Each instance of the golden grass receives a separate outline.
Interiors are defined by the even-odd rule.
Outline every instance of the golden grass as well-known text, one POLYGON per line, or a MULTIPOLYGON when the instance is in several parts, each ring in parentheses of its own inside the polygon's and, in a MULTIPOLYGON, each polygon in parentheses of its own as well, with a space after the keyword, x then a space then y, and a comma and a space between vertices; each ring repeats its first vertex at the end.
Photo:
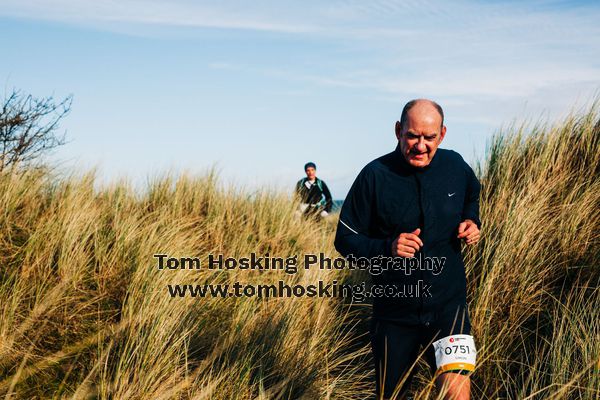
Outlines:
MULTIPOLYGON (((221 188, 213 171, 201 176, 164 176, 149 183, 145 193, 137 193, 124 181, 96 189, 94 170, 82 175, 60 176, 46 169, 5 171, 0 177, 0 395, 8 399, 50 398, 101 399, 362 399, 371 396, 373 375, 367 333, 368 304, 358 305, 340 298, 170 298, 166 285, 239 282, 266 284, 284 280, 289 284, 323 281, 358 282, 366 276, 346 271, 302 270, 293 275, 278 271, 157 270, 153 254, 164 253, 175 257, 196 256, 204 260, 209 253, 235 257, 258 253, 284 257, 322 252, 331 257, 339 256, 333 247, 336 218, 322 224, 294 218, 295 205, 286 194, 267 190, 251 194, 234 188, 221 188)), ((554 126, 519 126, 497 134, 488 147, 488 157, 477 167, 482 183, 481 214, 484 234, 480 243, 466 252, 472 318, 480 362, 473 378, 473 398, 594 399, 600 395, 600 334, 599 247, 600 195, 599 164, 600 120, 595 106, 554 126)), ((414 386, 417 398, 436 398, 429 375, 421 368, 414 386)))

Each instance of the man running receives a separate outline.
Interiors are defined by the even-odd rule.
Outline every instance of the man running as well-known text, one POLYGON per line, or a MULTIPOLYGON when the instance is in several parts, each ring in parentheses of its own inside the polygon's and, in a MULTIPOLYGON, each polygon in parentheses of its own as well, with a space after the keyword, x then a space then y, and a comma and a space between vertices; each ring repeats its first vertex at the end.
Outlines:
POLYGON ((296 185, 296 192, 301 200, 301 210, 306 215, 320 215, 320 217, 327 217, 331 211, 332 205, 333 203, 331 194, 325 182, 320 179, 316 176, 316 165, 312 162, 307 162, 304 167, 306 177, 299 180, 296 185))
POLYGON ((466 280, 461 248, 461 239, 469 246, 477 243, 480 235, 479 204, 480 184, 473 171, 457 152, 438 148, 446 133, 442 108, 432 100, 416 99, 406 104, 394 129, 398 142, 395 150, 372 161, 363 168, 355 180, 343 204, 334 245, 341 255, 407 262, 410 267, 395 269, 390 267, 380 274, 372 274, 373 284, 396 288, 414 285, 428 290, 393 293, 388 291, 386 296, 373 294, 373 311, 370 327, 371 348, 375 365, 377 398, 391 398, 396 395, 406 396, 414 371, 414 365, 422 346, 425 358, 436 377, 436 387, 447 391, 446 399, 470 399, 470 373, 474 369, 476 349, 473 339, 466 298, 466 280), (402 377, 408 372, 408 379, 401 385, 402 377))

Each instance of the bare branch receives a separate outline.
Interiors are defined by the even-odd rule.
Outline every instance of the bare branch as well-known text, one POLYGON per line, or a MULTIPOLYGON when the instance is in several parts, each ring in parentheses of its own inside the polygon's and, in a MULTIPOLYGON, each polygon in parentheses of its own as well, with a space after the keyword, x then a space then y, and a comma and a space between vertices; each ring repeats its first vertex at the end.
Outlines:
POLYGON ((35 98, 31 95, 24 95, 19 91, 14 90, 2 103, 0 114, 0 171, 17 164, 29 164, 48 151, 65 143, 66 133, 58 136, 56 132, 62 119, 70 112, 72 101, 72 96, 68 96, 57 104, 52 97, 35 98))

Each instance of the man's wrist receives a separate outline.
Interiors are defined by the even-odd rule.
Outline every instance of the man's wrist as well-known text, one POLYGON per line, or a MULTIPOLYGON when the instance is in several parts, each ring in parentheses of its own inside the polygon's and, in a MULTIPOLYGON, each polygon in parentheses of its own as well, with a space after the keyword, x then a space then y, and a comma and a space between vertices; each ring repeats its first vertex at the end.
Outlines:
POLYGON ((394 238, 388 238, 390 239, 385 239, 385 248, 386 252, 385 252, 384 256, 390 257, 394 256, 393 255, 392 245, 394 241, 394 238))
POLYGON ((481 229, 481 222, 479 218, 478 217, 468 216, 463 216, 463 222, 466 221, 470 221, 475 224, 477 225, 478 229, 481 229))

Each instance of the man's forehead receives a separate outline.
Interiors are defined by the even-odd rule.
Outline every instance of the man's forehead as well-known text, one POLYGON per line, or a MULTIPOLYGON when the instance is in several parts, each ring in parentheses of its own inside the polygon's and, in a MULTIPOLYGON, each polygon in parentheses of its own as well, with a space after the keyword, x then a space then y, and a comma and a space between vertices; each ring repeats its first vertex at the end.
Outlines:
POLYGON ((417 113, 411 114, 410 112, 407 116, 407 121, 405 129, 408 131, 426 131, 430 133, 438 132, 440 127, 442 123, 441 118, 436 112, 430 113, 431 112, 417 113))
POLYGON ((435 130, 441 126, 441 117, 438 113, 434 111, 435 112, 415 112, 414 114, 410 113, 407 116, 407 129, 414 128, 420 129, 419 127, 426 129, 429 127, 435 127, 435 130))

